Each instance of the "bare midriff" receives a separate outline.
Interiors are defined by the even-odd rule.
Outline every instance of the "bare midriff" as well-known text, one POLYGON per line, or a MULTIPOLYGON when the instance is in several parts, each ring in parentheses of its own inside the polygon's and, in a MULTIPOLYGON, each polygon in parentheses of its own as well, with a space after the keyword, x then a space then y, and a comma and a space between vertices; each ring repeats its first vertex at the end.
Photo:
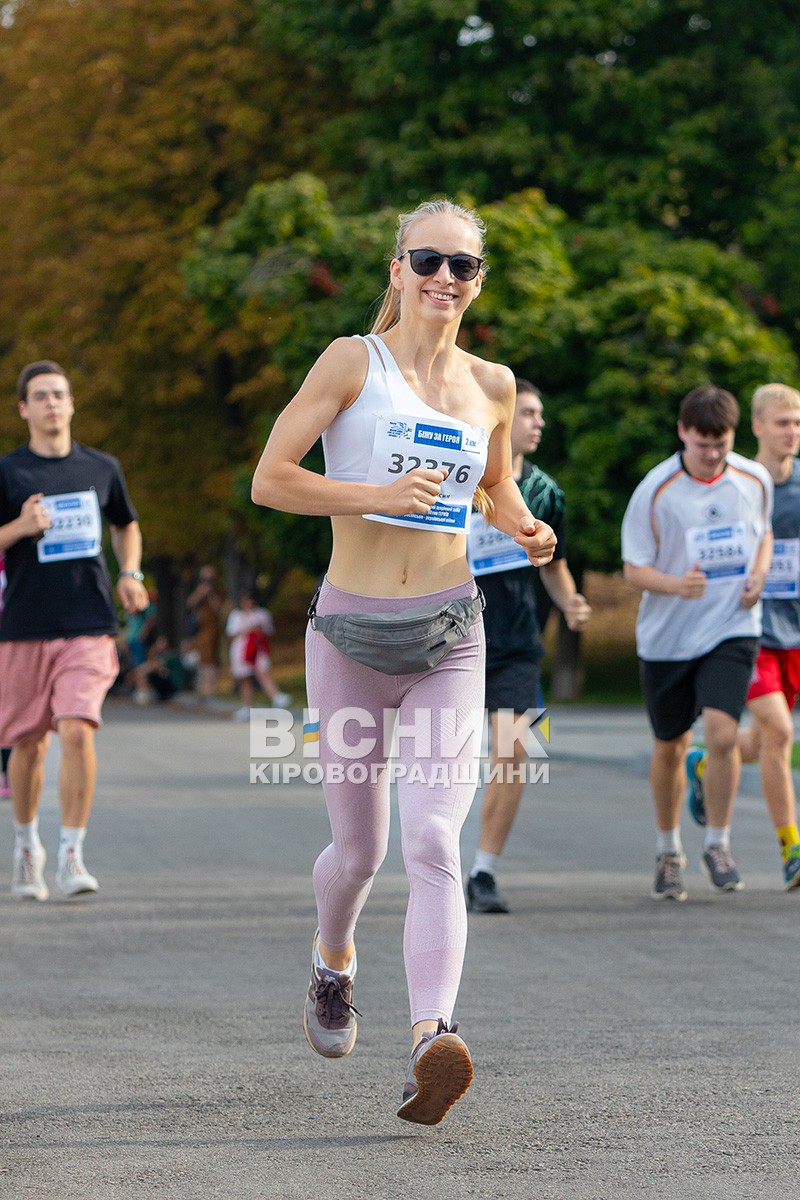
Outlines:
POLYGON ((328 581, 338 589, 362 595, 384 598, 418 596, 441 591, 469 581, 471 577, 466 558, 466 535, 410 529, 367 520, 359 516, 338 516, 331 518, 333 529, 333 551, 327 574, 328 581))

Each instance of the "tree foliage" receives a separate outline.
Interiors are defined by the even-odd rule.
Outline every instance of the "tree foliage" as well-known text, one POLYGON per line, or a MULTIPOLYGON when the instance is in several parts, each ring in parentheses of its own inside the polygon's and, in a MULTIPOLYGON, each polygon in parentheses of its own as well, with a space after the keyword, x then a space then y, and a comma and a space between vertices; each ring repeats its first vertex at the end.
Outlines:
POLYGON ((573 218, 602 227, 628 222, 729 245, 744 238, 768 264, 767 286, 774 292, 762 315, 774 319, 787 292, 785 316, 795 333, 800 303, 776 234, 781 230, 797 232, 797 205, 784 203, 786 183, 795 198, 800 160, 800 29, 791 0, 754 5, 747 0, 546 0, 533 5, 526 0, 394 0, 382 3, 355 0, 257 0, 266 42, 281 34, 289 54, 303 54, 311 46, 339 85, 338 98, 324 112, 311 144, 336 198, 356 211, 386 204, 401 206, 432 193, 465 191, 484 203, 534 186, 573 218))
MULTIPOLYGON (((305 120, 285 98, 304 69, 266 51, 254 32, 250 0, 30 0, 21 0, 0 36, 0 245, 4 279, 0 300, 0 372, 9 396, 20 365, 38 357, 55 357, 71 374, 77 402, 74 435, 122 456, 152 552, 186 555, 216 553, 237 519, 232 501, 234 468, 251 450, 252 414, 229 398, 237 347, 214 334, 200 307, 186 294, 179 266, 200 225, 222 219, 257 177, 275 177, 303 150, 305 120)), ((23 429, 10 404, 0 416, 0 437, 6 450, 21 439, 23 429)))

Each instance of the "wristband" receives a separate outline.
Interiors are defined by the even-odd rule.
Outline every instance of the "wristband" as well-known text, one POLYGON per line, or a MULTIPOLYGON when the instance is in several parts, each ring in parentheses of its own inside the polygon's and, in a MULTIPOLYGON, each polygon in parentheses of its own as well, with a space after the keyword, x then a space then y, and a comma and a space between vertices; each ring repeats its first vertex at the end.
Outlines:
POLYGON ((144 582, 144 574, 139 570, 121 570, 118 575, 118 579, 125 578, 125 577, 132 578, 140 582, 144 582))

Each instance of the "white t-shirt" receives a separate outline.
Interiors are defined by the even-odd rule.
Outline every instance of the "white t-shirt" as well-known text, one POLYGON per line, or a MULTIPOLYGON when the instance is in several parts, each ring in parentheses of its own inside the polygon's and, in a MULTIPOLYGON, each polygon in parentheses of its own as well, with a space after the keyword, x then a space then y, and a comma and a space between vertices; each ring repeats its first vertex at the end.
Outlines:
POLYGON ((628 505, 622 524, 622 558, 633 566, 651 566, 664 573, 680 577, 697 563, 708 576, 704 597, 696 599, 643 591, 636 627, 638 657, 648 661, 686 661, 700 657, 732 637, 759 637, 761 630, 761 603, 749 609, 741 607, 741 596, 762 539, 771 526, 773 484, 765 467, 734 452, 729 454, 725 471, 709 484, 688 475, 678 453, 652 469, 636 489, 628 505))
MULTIPOLYGON (((268 638, 274 634, 274 625, 270 612, 263 608, 255 608, 248 611, 235 609, 230 612, 226 626, 226 633, 231 640, 229 649, 231 672, 235 679, 246 678, 254 674, 255 667, 243 659, 248 634, 254 630, 261 630, 268 638)), ((260 654, 255 665, 261 670, 268 670, 270 666, 270 659, 268 655, 260 654)))

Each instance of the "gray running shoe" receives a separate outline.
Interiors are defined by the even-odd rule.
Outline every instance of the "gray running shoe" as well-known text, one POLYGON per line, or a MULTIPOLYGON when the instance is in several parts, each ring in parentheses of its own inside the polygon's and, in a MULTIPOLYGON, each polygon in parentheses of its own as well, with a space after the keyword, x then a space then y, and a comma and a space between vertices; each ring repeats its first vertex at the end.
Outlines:
POLYGON ((424 1034, 412 1053, 409 1063, 402 1104, 397 1113, 401 1119, 433 1126, 441 1121, 452 1106, 469 1089, 473 1076, 473 1066, 467 1045, 457 1035, 458 1023, 449 1026, 440 1018, 436 1031, 424 1034))
POLYGON ((725 892, 741 891, 745 886, 728 848, 716 845, 707 847, 704 851, 701 858, 701 864, 705 869, 712 887, 725 892))
POLYGON ((509 913, 509 907, 504 898, 497 892, 496 881, 493 875, 485 871, 480 871, 474 876, 468 877, 466 887, 467 910, 471 912, 478 913, 509 913))
POLYGON ((353 979, 345 974, 317 966, 317 947, 320 933, 317 929, 313 940, 311 977, 303 1013, 303 1027, 308 1044, 320 1055, 330 1058, 344 1057, 353 1051, 357 1035, 357 1025, 355 1017, 361 1015, 352 1004, 353 992, 353 979))
POLYGON ((665 853, 658 856, 656 862, 656 872, 654 884, 651 894, 653 899, 658 900, 670 899, 681 902, 687 900, 687 893, 684 887, 682 871, 686 864, 685 855, 673 853, 665 853))
POLYGON ((37 847, 14 847, 11 894, 15 900, 29 900, 46 901, 49 895, 49 891, 43 875, 46 859, 46 852, 41 845, 37 847))

